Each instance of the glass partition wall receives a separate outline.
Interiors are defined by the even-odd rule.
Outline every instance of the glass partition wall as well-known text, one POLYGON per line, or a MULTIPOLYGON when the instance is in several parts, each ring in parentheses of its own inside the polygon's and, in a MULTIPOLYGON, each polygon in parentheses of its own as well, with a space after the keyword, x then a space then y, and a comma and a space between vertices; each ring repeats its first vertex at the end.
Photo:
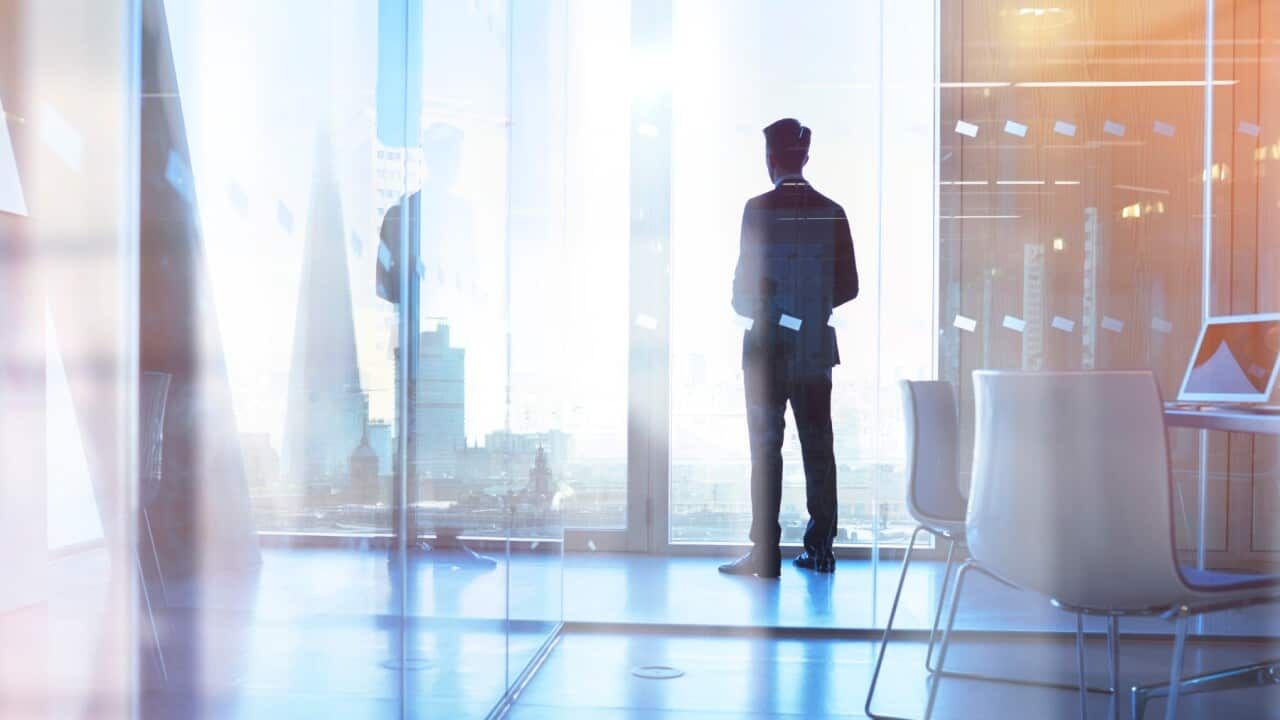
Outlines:
MULTIPOLYGON (((958 383, 965 445, 972 443, 971 371, 978 368, 1065 369, 1152 368, 1167 399, 1175 398, 1204 317, 1276 311, 1273 244, 1266 239, 1277 204, 1268 169, 1275 160, 1275 111, 1266 91, 1277 24, 1276 8, 1262 2, 1224 0, 1160 3, 1158 13, 1135 5, 1106 7, 1070 2, 1011 4, 982 0, 941 3, 939 206, 939 377, 958 383)), ((1190 561, 1223 568, 1274 564, 1274 443, 1262 436, 1171 430, 1178 542, 1190 561)))
MULTIPOLYGON (((536 5, 515 14, 506 4, 425 1, 232 3, 170 0, 155 4, 156 67, 171 63, 172 80, 156 92, 164 106, 163 139, 143 119, 143 158, 156 145, 156 186, 163 200, 185 212, 194 252, 148 265, 148 187, 143 173, 143 296, 155 285, 157 307, 186 303, 176 313, 194 325, 199 417, 171 400, 165 435, 166 475, 185 475, 199 502, 160 495, 156 545, 189 638, 217 632, 227 643, 191 643, 193 690, 213 697, 238 675, 253 679, 236 702, 251 716, 301 692, 327 715, 342 707, 415 717, 483 717, 499 704, 559 628, 565 441, 549 418, 564 411, 554 393, 561 368, 536 358, 544 346, 537 320, 515 309, 541 296, 541 288, 515 285, 514 263, 561 252, 561 144, 547 145, 548 129, 563 111, 563 97, 523 93, 518 86, 564 21, 554 5, 536 5), (170 470, 171 445, 183 438, 171 414, 185 410, 203 466, 170 470), (221 652, 234 656, 241 670, 218 670, 221 652)), ((156 684, 158 707, 175 700, 171 682, 156 684)), ((143 362, 152 332, 143 312, 143 362)), ((170 388, 171 399, 190 402, 188 393, 170 388)), ((158 246, 171 243, 172 223, 158 246)))
POLYGON ((539 80, 558 92, 537 92, 540 68, 564 52, 565 5, 431 2, 216 2, 173 0, 95 3, 70 15, 56 3, 0 2, 0 292, 4 295, 1 398, 5 468, 24 480, 4 483, 0 514, 9 581, 0 585, 0 715, 18 717, 485 717, 501 705, 560 627, 563 520, 570 463, 568 429, 589 425, 581 403, 559 393, 571 372, 548 335, 542 312, 523 312, 546 299, 542 283, 513 284, 517 263, 545 263, 549 273, 569 254, 565 217, 564 62, 539 80))

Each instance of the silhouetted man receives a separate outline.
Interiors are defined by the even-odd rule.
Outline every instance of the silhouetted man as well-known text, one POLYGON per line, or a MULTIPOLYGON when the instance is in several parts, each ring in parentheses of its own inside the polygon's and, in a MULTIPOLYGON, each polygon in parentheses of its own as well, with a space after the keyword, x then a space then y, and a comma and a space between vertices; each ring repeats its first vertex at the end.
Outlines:
POLYGON ((849 224, 843 207, 816 191, 802 176, 811 140, 811 130, 789 117, 765 127, 767 169, 776 188, 747 202, 742 223, 740 252, 734 280, 732 305, 738 314, 753 321, 743 340, 743 364, 751 458, 752 550, 737 561, 719 567, 724 573, 774 578, 780 576, 780 526, 778 521, 782 490, 782 453, 786 403, 790 401, 798 428, 804 465, 809 522, 804 537, 804 551, 794 559, 795 566, 829 573, 836 569, 832 546, 836 533, 837 510, 836 477, 831 416, 832 367, 839 363, 834 329, 828 323, 833 309, 858 296, 858 280, 849 224))

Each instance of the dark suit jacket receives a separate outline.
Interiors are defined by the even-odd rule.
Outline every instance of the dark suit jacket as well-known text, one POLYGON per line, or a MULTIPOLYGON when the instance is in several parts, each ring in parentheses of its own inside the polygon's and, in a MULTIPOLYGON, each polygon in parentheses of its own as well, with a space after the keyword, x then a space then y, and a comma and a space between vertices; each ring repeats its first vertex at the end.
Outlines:
POLYGON ((858 296, 859 284, 849 222, 842 207, 813 189, 808 182, 798 178, 784 180, 774 189, 748 201, 743 213, 740 250, 733 286, 733 307, 739 315, 753 319, 753 327, 743 335, 743 364, 745 368, 754 360, 780 361, 791 376, 824 371, 839 363, 835 332, 828 324, 833 309, 858 296), (798 332, 779 325, 784 314, 801 321, 798 332))

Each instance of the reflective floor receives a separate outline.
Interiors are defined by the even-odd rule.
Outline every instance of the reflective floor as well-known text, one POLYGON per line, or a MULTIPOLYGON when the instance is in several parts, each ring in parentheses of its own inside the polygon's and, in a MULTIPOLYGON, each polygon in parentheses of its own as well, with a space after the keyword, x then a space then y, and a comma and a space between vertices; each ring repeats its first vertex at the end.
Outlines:
MULTIPOLYGON (((842 561, 834 575, 820 575, 798 570, 785 561, 779 583, 719 575, 715 568, 721 559, 597 553, 572 554, 565 558, 565 618, 568 622, 851 629, 884 627, 900 574, 901 561, 842 561)), ((1043 598, 1011 590, 977 573, 967 580, 956 627, 964 629, 1074 632, 1074 617, 1054 609, 1043 598)), ((942 562, 912 562, 895 627, 906 629, 930 627, 943 571, 942 562)), ((1205 617, 1201 632, 1218 635, 1264 635, 1280 637, 1280 606, 1266 606, 1205 617)), ((1171 625, 1163 620, 1124 620, 1124 632, 1169 633, 1171 625)))
MULTIPOLYGON (((649 634, 580 634, 569 631, 560 642, 521 697, 511 716, 518 720, 675 720, 719 720, 730 718, 861 718, 876 647, 875 641, 653 635, 649 634), (631 674, 633 667, 664 664, 685 671, 683 677, 667 680, 640 679, 631 674)), ((934 718, 961 719, 1079 718, 1078 698, 1075 692, 947 678, 940 689, 934 718)), ((1069 642, 1008 642, 995 645, 958 645, 947 663, 959 670, 979 670, 1016 677, 1074 681, 1074 645, 1069 642)), ((873 709, 876 713, 921 718, 925 695, 924 644, 905 642, 891 647, 873 709)), ((1185 699, 1179 706, 1179 718, 1280 718, 1280 688, 1260 688, 1185 699)), ((1160 642, 1132 641, 1124 643, 1120 683, 1151 682, 1167 673, 1168 646, 1160 642)), ((1186 663, 1188 672, 1262 658, 1277 651, 1275 646, 1190 647, 1186 663)), ((1093 640, 1089 648, 1089 678, 1091 683, 1106 684, 1105 641, 1093 640)), ((1111 696, 1096 693, 1089 698, 1090 717, 1107 718, 1111 707, 1111 696)), ((1162 717, 1164 701, 1152 701, 1146 717, 1162 717)), ((1126 693, 1118 717, 1128 718, 1126 693)))
MULTIPOLYGON (((418 556, 412 562, 406 594, 408 621, 400 622, 397 571, 383 552, 332 549, 265 549, 261 569, 251 577, 206 578, 200 585, 168 582, 155 614, 167 673, 162 678, 146 645, 139 659, 146 677, 143 716, 195 718, 303 718, 484 717, 505 685, 540 648, 562 603, 555 564, 545 556, 516 554, 495 569, 478 568, 446 555, 418 556), (505 583, 524 588, 526 600, 503 624, 505 583)), ((714 559, 591 553, 566 556, 563 599, 567 631, 519 701, 514 717, 553 718, 859 716, 873 658, 875 627, 883 623, 898 575, 898 563, 843 562, 834 576, 811 575, 786 566, 780 582, 720 576, 714 559), (687 672, 677 681, 643 681, 629 676, 632 666, 669 663, 687 672), (786 633, 808 627, 804 638, 786 633)), ((33 658, 0 652, 0 718, 113 716, 123 702, 119 687, 104 683, 130 641, 103 624, 109 602, 104 552, 90 551, 58 560, 49 603, 0 615, 0 643, 40 649, 33 658)), ((942 691, 942 717, 1070 717, 1076 711, 1072 693, 947 680, 942 691)), ((974 579, 957 623, 967 629, 1070 630, 1073 621, 1041 600, 974 579)), ((962 647, 954 657, 957 667, 1072 680, 1074 669, 1070 643, 1005 636, 985 646, 962 647)), ((1275 630, 1276 608, 1257 608, 1207 620, 1204 631, 1219 638, 1195 641, 1187 673, 1280 654, 1280 648, 1259 641, 1223 639, 1235 633, 1275 630)), ((882 711, 917 717, 924 690, 920 646, 904 642, 889 653, 882 711)), ((1159 680, 1166 672, 1169 648, 1161 620, 1125 623, 1124 633, 1148 636, 1126 642, 1122 684, 1159 680)), ((1188 702, 1185 717, 1267 717, 1280 702, 1280 689, 1236 692, 1188 702)), ((927 627, 941 571, 937 562, 914 569, 904 595, 901 627, 927 627)), ((1093 640, 1091 670, 1097 683, 1106 676, 1101 642, 1093 640)), ((1091 698, 1103 714, 1105 697, 1091 698)))

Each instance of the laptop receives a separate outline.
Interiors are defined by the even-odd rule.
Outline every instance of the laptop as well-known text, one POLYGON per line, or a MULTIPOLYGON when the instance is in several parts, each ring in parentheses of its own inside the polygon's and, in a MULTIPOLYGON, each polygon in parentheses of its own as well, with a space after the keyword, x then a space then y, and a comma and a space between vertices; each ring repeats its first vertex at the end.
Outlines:
MULTIPOLYGON (((1178 403, 1211 403, 1217 405, 1255 406, 1266 402, 1271 398, 1280 368, 1280 313, 1214 317, 1208 321, 1203 328, 1185 374, 1178 396, 1178 403)), ((1253 407, 1258 410, 1270 411, 1274 408, 1253 407)))

